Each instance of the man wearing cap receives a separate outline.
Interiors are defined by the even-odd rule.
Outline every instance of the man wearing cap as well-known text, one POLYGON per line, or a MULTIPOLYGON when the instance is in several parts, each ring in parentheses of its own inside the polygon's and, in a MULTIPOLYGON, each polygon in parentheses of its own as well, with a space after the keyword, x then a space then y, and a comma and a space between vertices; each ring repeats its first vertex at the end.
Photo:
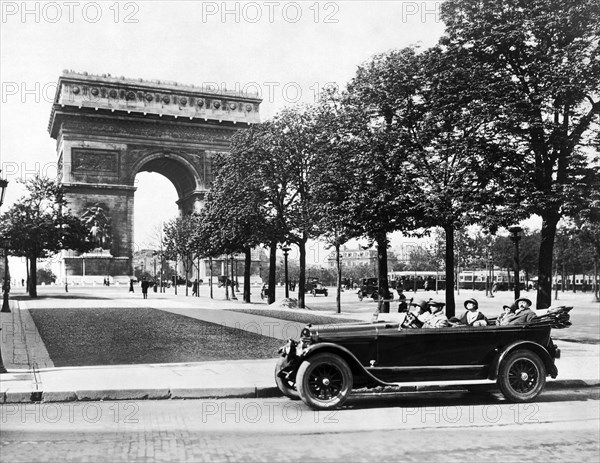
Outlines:
POLYGON ((431 300, 427 303, 431 314, 424 322, 422 328, 441 328, 450 326, 449 322, 446 316, 443 311, 445 303, 431 300))
POLYGON ((467 311, 459 318, 454 318, 449 321, 453 323, 453 326, 465 325, 468 326, 486 326, 488 322, 486 317, 478 309, 478 301, 472 298, 468 299, 464 302, 464 306, 467 311))
POLYGON ((532 302, 527 298, 519 298, 513 303, 516 307, 515 312, 503 318, 500 324, 502 325, 525 324, 531 321, 536 318, 536 314, 530 309, 532 302))

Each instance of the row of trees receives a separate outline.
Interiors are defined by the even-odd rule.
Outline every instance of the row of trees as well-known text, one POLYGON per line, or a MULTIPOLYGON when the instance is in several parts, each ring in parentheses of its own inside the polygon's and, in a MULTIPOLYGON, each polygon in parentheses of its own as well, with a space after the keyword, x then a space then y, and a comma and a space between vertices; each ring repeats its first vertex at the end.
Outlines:
MULTIPOLYGON (((277 245, 297 245, 300 252, 299 306, 304 308, 305 248, 308 239, 324 239, 337 249, 350 238, 366 238, 378 248, 378 270, 382 293, 387 293, 387 235, 394 230, 416 235, 433 226, 444 230, 446 282, 452 288, 456 232, 477 222, 491 235, 535 213, 542 218, 537 274, 539 278, 538 307, 551 304, 552 255, 560 217, 572 217, 581 229, 597 230, 599 204, 593 193, 600 191, 599 169, 597 160, 600 64, 599 55, 600 15, 597 1, 581 0, 566 3, 559 0, 488 0, 480 2, 449 0, 442 4, 442 18, 447 28, 437 46, 421 52, 414 47, 382 53, 360 67, 344 91, 325 89, 321 102, 312 106, 284 110, 271 120, 235 134, 230 153, 219 158, 218 175, 203 215, 213 233, 205 236, 220 249, 241 250, 260 243, 270 247, 272 265, 277 245)), ((454 293, 446 293, 448 314, 454 313, 454 293)))

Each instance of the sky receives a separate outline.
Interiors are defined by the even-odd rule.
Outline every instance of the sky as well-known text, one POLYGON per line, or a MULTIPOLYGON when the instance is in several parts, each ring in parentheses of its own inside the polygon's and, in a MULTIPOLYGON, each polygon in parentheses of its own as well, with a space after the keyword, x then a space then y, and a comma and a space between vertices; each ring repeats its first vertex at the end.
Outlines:
MULTIPOLYGON (((440 2, 432 1, 288 1, 242 2, 190 1, 99 1, 31 2, 1 1, 0 78, 2 86, 0 118, 0 160, 3 177, 9 180, 4 209, 24 194, 23 185, 16 183, 39 172, 48 176, 56 176, 56 143, 47 132, 51 108, 58 78, 65 69, 96 74, 176 81, 183 84, 208 85, 224 89, 255 91, 262 97, 261 119, 266 120, 286 106, 314 102, 322 86, 333 83, 342 87, 354 76, 357 66, 379 53, 411 45, 432 46, 444 31, 439 16, 440 2)), ((143 248, 151 243, 161 223, 177 215, 175 188, 160 174, 141 173, 136 179, 134 238, 137 247, 143 248)))

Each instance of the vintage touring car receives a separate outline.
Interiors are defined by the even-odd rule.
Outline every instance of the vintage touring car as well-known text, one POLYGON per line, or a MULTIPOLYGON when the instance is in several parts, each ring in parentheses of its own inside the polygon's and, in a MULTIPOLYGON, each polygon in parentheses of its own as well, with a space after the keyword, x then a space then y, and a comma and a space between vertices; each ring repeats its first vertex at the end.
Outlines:
POLYGON ((432 329, 411 328, 408 316, 402 323, 381 321, 348 324, 307 326, 302 330, 300 340, 290 340, 279 351, 281 355, 275 370, 275 381, 281 392, 292 399, 301 399, 310 407, 316 409, 330 409, 340 407, 348 398, 352 389, 382 386, 397 386, 401 383, 447 381, 493 380, 507 399, 516 402, 527 402, 536 398, 543 390, 547 375, 556 379, 558 372, 554 360, 559 357, 560 351, 550 337, 551 327, 562 328, 570 325, 567 312, 572 308, 560 308, 526 325, 468 327, 464 326, 432 329))

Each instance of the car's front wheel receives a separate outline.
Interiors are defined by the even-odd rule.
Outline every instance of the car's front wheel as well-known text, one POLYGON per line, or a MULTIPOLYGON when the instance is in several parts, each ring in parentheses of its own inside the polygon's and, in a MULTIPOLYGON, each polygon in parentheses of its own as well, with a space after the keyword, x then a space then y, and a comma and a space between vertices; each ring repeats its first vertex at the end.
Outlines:
POLYGON ((296 386, 302 400, 311 408, 324 410, 340 407, 347 399, 352 389, 353 377, 349 366, 340 356, 330 353, 319 353, 302 362, 298 370, 296 386))
POLYGON ((518 350, 509 354, 507 358, 502 362, 498 377, 498 386, 505 397, 509 400, 515 402, 527 402, 536 398, 542 391, 545 385, 546 379, 546 369, 544 364, 540 357, 535 353, 529 350, 518 350))
POLYGON ((300 400, 300 395, 296 388, 295 383, 292 382, 283 377, 280 377, 278 374, 286 362, 286 358, 282 357, 278 361, 276 365, 275 372, 275 378, 276 384, 278 388, 283 394, 285 396, 293 400, 300 400))

